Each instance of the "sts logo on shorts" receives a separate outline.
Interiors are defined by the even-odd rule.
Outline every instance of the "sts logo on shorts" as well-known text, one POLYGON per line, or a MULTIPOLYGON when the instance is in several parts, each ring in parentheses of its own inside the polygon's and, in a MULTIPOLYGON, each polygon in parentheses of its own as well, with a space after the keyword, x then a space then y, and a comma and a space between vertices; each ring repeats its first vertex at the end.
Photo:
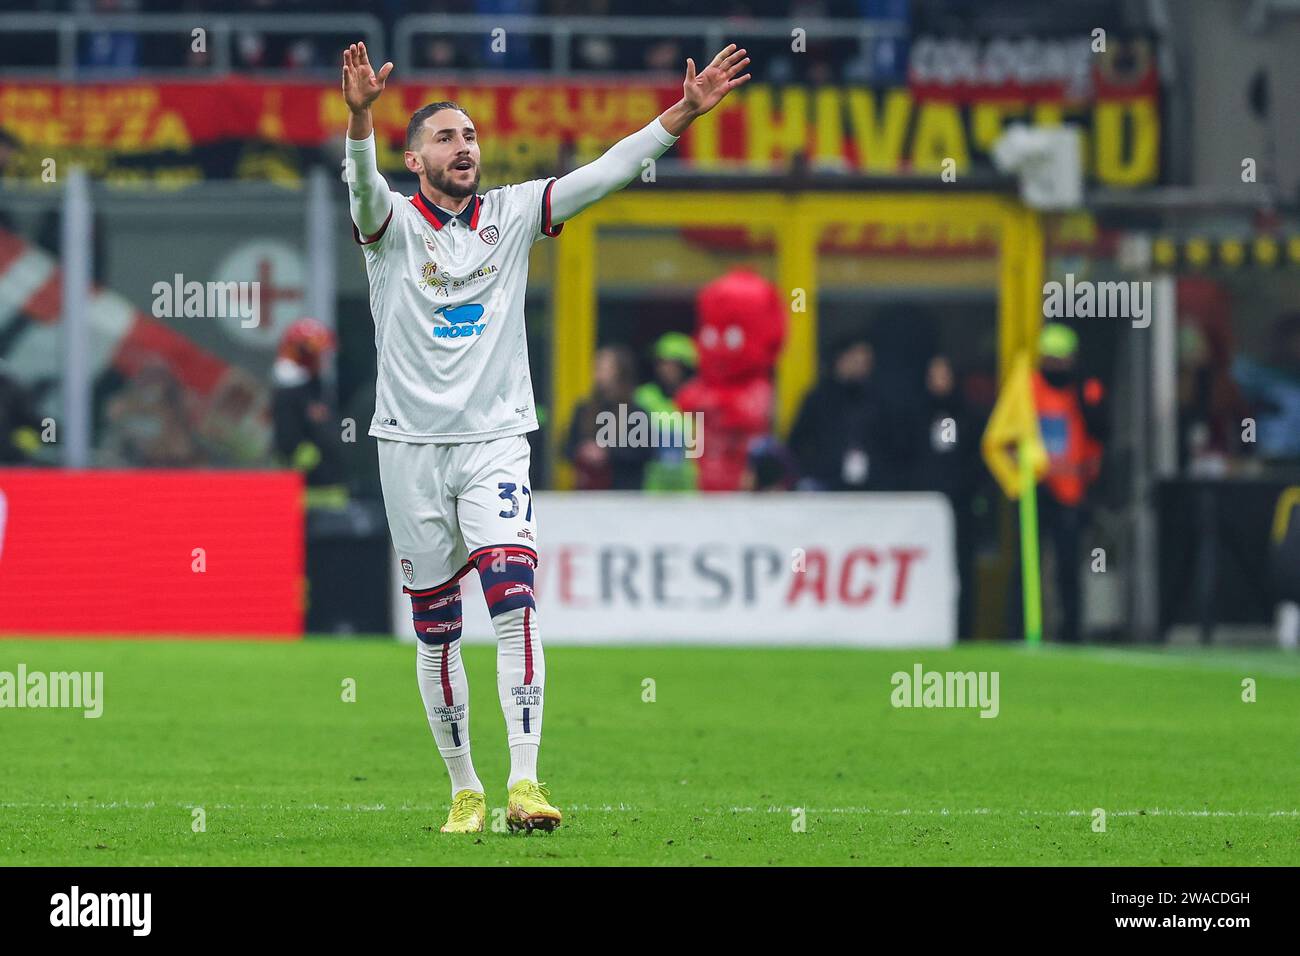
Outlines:
POLYGON ((482 334, 486 324, 478 321, 483 317, 484 309, 483 304, 473 303, 463 305, 443 306, 435 310, 435 315, 445 318, 448 324, 434 326, 434 338, 456 338, 471 337, 482 334))
POLYGON ((408 585, 413 583, 414 575, 412 562, 406 558, 402 558, 400 563, 403 574, 408 583, 408 585))

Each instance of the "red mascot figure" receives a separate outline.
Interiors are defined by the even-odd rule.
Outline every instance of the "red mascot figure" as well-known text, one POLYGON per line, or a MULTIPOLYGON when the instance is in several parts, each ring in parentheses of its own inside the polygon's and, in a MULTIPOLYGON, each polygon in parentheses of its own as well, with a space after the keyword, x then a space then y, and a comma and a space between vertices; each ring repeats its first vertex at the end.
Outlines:
POLYGON ((740 489, 750 441, 771 433, 774 394, 773 371, 785 336, 786 309, 775 285, 748 268, 737 268, 699 290, 696 303, 697 321, 695 336, 699 359, 697 376, 681 388, 676 399, 682 411, 704 413, 697 486, 705 491, 731 491, 740 489))

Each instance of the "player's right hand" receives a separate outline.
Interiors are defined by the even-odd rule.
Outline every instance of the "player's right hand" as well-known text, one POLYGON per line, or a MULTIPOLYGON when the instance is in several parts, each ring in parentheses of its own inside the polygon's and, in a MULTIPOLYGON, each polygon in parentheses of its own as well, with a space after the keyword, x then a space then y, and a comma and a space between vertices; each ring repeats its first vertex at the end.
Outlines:
POLYGON ((393 68, 392 62, 386 62, 376 74, 370 63, 365 45, 362 41, 351 45, 344 52, 343 57, 342 88, 345 100, 350 110, 355 113, 359 113, 369 108, 383 91, 386 80, 393 68))

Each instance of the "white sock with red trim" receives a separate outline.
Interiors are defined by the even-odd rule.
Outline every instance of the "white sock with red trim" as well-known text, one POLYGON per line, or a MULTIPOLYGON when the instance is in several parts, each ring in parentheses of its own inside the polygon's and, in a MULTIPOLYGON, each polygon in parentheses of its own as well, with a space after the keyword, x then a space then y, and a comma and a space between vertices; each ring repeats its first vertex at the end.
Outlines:
POLYGON ((505 612, 494 617, 493 623, 498 641, 497 672, 498 689, 506 725, 511 758, 511 766, 508 787, 523 779, 537 780, 537 762, 541 736, 545 673, 544 658, 537 623, 536 609, 526 607, 505 612))
POLYGON ((421 641, 417 650, 417 677, 427 716, 437 747, 447 766, 451 781, 452 795, 466 789, 482 792, 483 787, 475 771, 471 758, 468 717, 469 697, 468 681, 461 660, 460 639, 444 644, 427 644, 421 641))

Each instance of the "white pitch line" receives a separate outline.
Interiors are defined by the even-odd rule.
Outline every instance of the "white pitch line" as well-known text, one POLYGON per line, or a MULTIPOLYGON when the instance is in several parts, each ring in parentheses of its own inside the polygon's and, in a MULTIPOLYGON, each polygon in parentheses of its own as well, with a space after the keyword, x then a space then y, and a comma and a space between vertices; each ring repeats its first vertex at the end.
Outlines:
MULTIPOLYGON (((33 809, 74 810, 140 810, 171 809, 188 811, 193 809, 274 812, 305 810, 331 812, 402 812, 435 813, 445 811, 445 805, 403 805, 390 807, 384 804, 201 804, 193 803, 159 804, 155 802, 114 801, 97 803, 0 802, 0 810, 33 809)), ((895 809, 854 806, 844 807, 789 807, 771 806, 763 807, 718 807, 674 808, 673 812, 700 812, 714 814, 756 813, 785 814, 798 810, 808 813, 887 816, 991 816, 995 815, 1057 817, 1091 816, 1092 810, 1048 810, 981 808, 909 808, 895 809)), ((1142 816, 1243 818, 1300 817, 1300 809, 1266 811, 1151 808, 1107 811, 1108 816, 1142 816)), ((569 805, 565 809, 576 812, 659 812, 654 809, 621 805, 569 805)))
POLYGON ((1199 652, 1128 650, 1094 646, 1090 647, 1058 649, 1049 648, 1023 649, 1024 654, 1029 655, 1044 652, 1062 657, 1072 655, 1088 660, 1166 670, 1190 670, 1223 672, 1246 676, 1262 675, 1287 679, 1300 679, 1300 660, 1294 657, 1270 656, 1268 650, 1237 652, 1226 650, 1199 652))

